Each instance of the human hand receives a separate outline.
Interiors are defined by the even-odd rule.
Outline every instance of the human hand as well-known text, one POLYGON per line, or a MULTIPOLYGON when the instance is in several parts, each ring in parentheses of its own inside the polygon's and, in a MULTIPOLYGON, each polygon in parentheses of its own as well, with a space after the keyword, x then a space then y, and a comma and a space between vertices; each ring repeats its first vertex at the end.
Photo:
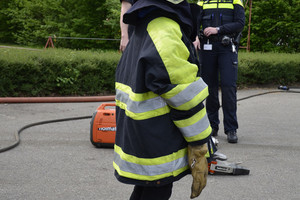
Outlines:
POLYGON ((210 35, 214 35, 218 33, 218 31, 216 27, 209 27, 205 28, 203 32, 206 37, 209 37, 210 35))
POLYGON ((121 37, 120 45, 119 49, 122 53, 124 51, 129 41, 128 36, 124 36, 126 37, 121 37))
POLYGON ((196 50, 200 50, 201 49, 200 45, 200 41, 197 35, 195 42, 194 40, 193 44, 196 50))

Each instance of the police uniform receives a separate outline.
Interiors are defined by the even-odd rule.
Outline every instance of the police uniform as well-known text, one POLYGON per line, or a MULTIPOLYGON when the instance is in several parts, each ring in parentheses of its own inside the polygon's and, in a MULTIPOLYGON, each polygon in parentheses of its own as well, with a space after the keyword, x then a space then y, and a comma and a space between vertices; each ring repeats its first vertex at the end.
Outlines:
POLYGON ((121 182, 136 185, 131 199, 147 198, 152 199, 167 199, 171 196, 172 184, 190 172, 187 159, 187 145, 201 145, 207 143, 210 139, 211 129, 203 102, 208 95, 208 87, 200 77, 195 51, 189 38, 192 32, 192 24, 189 4, 185 1, 177 4, 159 0, 138 0, 124 16, 124 22, 135 26, 133 34, 121 58, 116 71, 116 121, 117 127, 114 151, 114 160, 115 176, 121 182))
POLYGON ((208 27, 217 27, 218 31, 218 34, 200 38, 201 43, 202 69, 202 76, 204 80, 208 85, 209 89, 209 96, 206 103, 208 116, 215 135, 216 135, 219 128, 219 110, 220 106, 218 94, 219 95, 218 89, 220 84, 222 95, 222 106, 224 118, 224 131, 228 136, 228 141, 233 143, 237 142, 236 130, 238 129, 237 114, 236 116, 237 109, 236 86, 238 67, 238 46, 234 41, 239 33, 243 30, 245 19, 243 4, 241 0, 206 0, 204 1, 199 1, 198 4, 201 8, 201 18, 202 30, 208 27))

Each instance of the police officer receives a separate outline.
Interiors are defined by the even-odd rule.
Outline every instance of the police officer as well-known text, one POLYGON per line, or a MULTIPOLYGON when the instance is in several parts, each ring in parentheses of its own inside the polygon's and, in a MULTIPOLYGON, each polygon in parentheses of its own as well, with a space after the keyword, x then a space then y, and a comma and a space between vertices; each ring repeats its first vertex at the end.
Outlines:
POLYGON ((130 200, 165 200, 170 198, 172 192, 173 182, 180 179, 191 171, 193 179, 191 198, 197 197, 206 185, 208 166, 206 157, 211 139, 211 129, 203 102, 208 95, 208 87, 200 76, 194 49, 190 37, 192 30, 192 19, 189 4, 184 0, 138 0, 133 5, 124 15, 123 22, 135 26, 134 31, 127 46, 124 51, 116 70, 116 123, 117 127, 114 151, 114 160, 115 176, 120 182, 135 185, 130 200))
POLYGON ((236 94, 237 86, 236 86, 238 66, 238 42, 240 34, 239 34, 243 29, 245 22, 245 15, 242 0, 200 0, 198 3, 201 9, 199 13, 202 27, 202 33, 199 44, 199 39, 198 37, 194 43, 195 47, 201 49, 202 63, 202 76, 204 80, 208 85, 209 89, 209 96, 206 102, 207 111, 210 122, 213 129, 212 135, 217 137, 219 128, 219 110, 220 106, 219 99, 219 85, 221 86, 223 115, 224 131, 227 136, 228 143, 237 143, 238 139, 236 132, 238 128, 237 115, 237 99, 236 94))

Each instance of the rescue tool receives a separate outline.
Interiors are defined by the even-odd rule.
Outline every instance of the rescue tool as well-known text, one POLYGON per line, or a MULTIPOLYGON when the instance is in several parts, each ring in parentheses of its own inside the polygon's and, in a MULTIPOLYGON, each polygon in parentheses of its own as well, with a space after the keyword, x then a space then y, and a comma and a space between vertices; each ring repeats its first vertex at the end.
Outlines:
POLYGON ((216 160, 209 163, 209 174, 223 174, 240 175, 249 175, 250 171, 250 170, 244 167, 239 165, 241 163, 230 163, 226 161, 216 160))

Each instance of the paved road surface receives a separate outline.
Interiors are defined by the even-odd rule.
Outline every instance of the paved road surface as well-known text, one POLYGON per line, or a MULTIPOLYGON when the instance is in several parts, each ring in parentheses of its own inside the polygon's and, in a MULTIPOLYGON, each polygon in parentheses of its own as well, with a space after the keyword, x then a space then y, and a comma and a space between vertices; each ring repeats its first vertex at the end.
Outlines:
MULTIPOLYGON (((123 200, 128 198, 134 186, 121 184, 114 178, 112 165, 113 149, 97 149, 90 143, 89 138, 90 119, 62 122, 37 126, 27 129, 21 133, 21 144, 8 152, 0 153, 0 200, 55 200, 59 199, 70 200, 87 200, 91 199, 108 200, 123 200)), ((243 165, 251 170, 249 176, 239 176, 209 175, 207 186, 198 199, 221 200, 293 200, 300 199, 300 167, 300 93, 273 93, 248 99, 238 102, 238 110, 239 128, 238 132, 239 144, 228 144, 225 136, 221 130, 218 138, 220 142, 218 150, 229 157, 229 162, 241 161, 243 165)), ((14 142, 14 132, 28 124, 45 120, 91 115, 101 103, 88 103, 0 104, 0 149, 14 142)), ((187 176, 175 183, 171 200, 177 200, 189 199, 192 176, 187 176)), ((238 98, 268 91, 267 89, 238 90, 238 98)), ((224 129, 221 125, 220 130, 224 129)))

